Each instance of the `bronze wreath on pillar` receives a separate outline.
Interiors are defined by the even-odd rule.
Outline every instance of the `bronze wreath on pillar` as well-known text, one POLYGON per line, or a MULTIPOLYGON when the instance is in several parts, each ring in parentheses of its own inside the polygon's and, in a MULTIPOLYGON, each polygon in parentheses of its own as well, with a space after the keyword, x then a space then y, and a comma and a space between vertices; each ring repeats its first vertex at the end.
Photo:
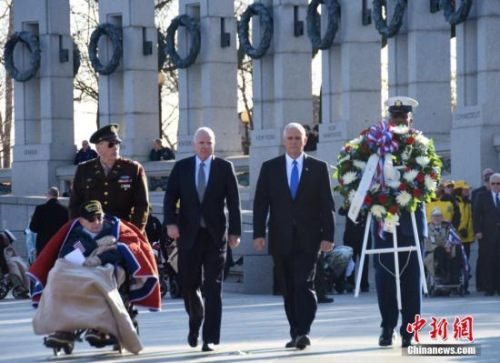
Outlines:
POLYGON ((407 0, 397 0, 393 16, 391 20, 389 25, 387 25, 387 20, 382 17, 382 0, 373 0, 372 4, 373 8, 372 15, 376 28, 382 36, 385 36, 386 38, 390 38, 396 35, 399 31, 402 25, 405 12, 407 5, 407 0))
POLYGON ((440 0, 440 4, 443 9, 444 15, 447 22, 451 25, 457 25, 465 21, 469 14, 472 4, 472 0, 462 0, 459 7, 455 12, 455 7, 451 0, 440 0))
POLYGON ((41 51, 38 36, 28 31, 23 31, 19 32, 16 32, 9 38, 4 47, 5 68, 11 75, 13 79, 19 82, 25 82, 33 78, 36 74, 40 66, 41 55, 41 51), (23 42, 29 49, 31 54, 30 67, 24 72, 19 71, 15 65, 13 55, 14 49, 18 42, 23 42))
POLYGON ((307 9, 307 34, 312 44, 314 49, 319 49, 324 50, 331 47, 337 31, 340 18, 340 5, 338 0, 312 0, 307 9), (317 9, 320 4, 325 4, 327 12, 328 23, 324 38, 321 38, 320 20, 320 16, 317 9))
POLYGON ((273 19, 269 10, 261 3, 254 3, 249 6, 242 15, 240 20, 238 23, 238 34, 242 48, 247 55, 253 59, 258 59, 264 56, 269 48, 273 33, 273 19), (260 25, 263 30, 263 34, 259 46, 256 48, 253 47, 249 39, 249 25, 250 19, 255 15, 260 15, 260 25))
POLYGON ((92 67, 101 75, 108 75, 114 72, 118 66, 123 54, 122 33, 121 29, 109 23, 105 23, 98 26, 91 35, 88 52, 92 67), (97 55, 98 41, 103 34, 109 37, 112 43, 113 52, 110 61, 104 66, 100 61, 97 55))
POLYGON ((187 15, 180 15, 173 19, 167 30, 166 37, 166 43, 165 50, 175 68, 186 68, 190 66, 195 62, 200 50, 201 42, 201 38, 199 24, 191 17, 187 15), (191 36, 191 46, 188 54, 185 58, 181 58, 175 47, 175 34, 179 26, 184 26, 189 32, 191 36))

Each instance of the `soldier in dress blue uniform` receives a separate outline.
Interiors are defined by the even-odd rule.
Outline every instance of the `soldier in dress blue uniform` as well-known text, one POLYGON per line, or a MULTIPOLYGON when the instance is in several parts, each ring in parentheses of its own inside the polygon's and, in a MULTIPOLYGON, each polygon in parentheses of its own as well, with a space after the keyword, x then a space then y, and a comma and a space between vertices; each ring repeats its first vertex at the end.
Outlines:
POLYGON ((117 132, 120 127, 116 124, 110 124, 99 129, 90 137, 90 142, 95 144, 99 157, 79 164, 75 176, 69 204, 70 218, 78 217, 79 208, 82 203, 91 200, 97 200, 101 202, 105 213, 131 222, 143 232, 147 221, 149 206, 149 200, 147 182, 143 167, 137 162, 119 156, 119 149, 122 141, 119 137, 117 132))
MULTIPOLYGON (((400 312, 397 305, 397 295, 393 253, 374 254, 375 278, 379 307, 382 319, 381 325, 382 331, 379 340, 379 346, 392 346, 395 335, 394 331, 397 325, 400 312)), ((402 339, 402 347, 408 347, 411 343, 413 334, 407 332, 408 323, 413 323, 416 314, 420 314, 421 306, 421 283, 417 252, 399 252, 399 260, 401 295, 402 308, 401 312, 402 320, 400 331, 402 339)), ((410 126, 412 122, 411 115, 412 108, 418 105, 417 101, 407 97, 391 97, 384 103, 389 106, 390 122, 410 126)), ((405 211, 401 213, 397 230, 397 241, 399 247, 415 245, 411 216, 409 212, 405 211)), ((377 223, 372 222, 372 240, 375 248, 393 248, 393 234, 385 232, 383 239, 379 236, 377 223)), ((419 240, 423 241, 427 233, 427 226, 425 212, 425 205, 420 204, 415 212, 419 240)))

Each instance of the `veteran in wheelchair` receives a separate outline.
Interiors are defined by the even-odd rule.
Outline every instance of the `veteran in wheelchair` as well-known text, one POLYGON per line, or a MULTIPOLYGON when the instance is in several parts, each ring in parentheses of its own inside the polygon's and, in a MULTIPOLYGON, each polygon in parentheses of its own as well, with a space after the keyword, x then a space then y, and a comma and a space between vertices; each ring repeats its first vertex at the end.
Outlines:
POLYGON ((122 347, 132 353, 137 354, 143 349, 138 335, 137 312, 134 306, 142 306, 156 311, 160 309, 160 291, 158 281, 158 272, 150 245, 140 230, 130 223, 105 214, 99 201, 92 200, 82 204, 79 211, 79 217, 66 223, 49 242, 35 262, 29 269, 29 275, 36 283, 31 297, 37 310, 33 319, 34 332, 38 335, 47 335, 44 339, 44 343, 48 348, 53 348, 56 355, 62 350, 67 354, 72 353, 75 342, 85 340, 92 346, 99 348, 110 345, 121 352, 122 347))

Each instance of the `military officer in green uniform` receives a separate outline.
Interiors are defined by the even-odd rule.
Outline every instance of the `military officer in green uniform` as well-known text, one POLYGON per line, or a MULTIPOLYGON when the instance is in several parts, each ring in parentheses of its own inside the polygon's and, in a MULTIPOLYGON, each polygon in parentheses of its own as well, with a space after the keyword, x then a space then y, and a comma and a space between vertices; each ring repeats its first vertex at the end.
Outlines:
POLYGON ((76 172, 69 204, 70 218, 78 217, 79 206, 84 202, 91 200, 99 200, 102 204, 105 213, 131 222, 140 229, 144 231, 147 220, 149 204, 147 183, 144 169, 139 163, 119 156, 119 150, 121 142, 117 132, 120 127, 116 124, 110 124, 99 129, 90 137, 90 142, 95 144, 99 157, 79 164, 76 172))

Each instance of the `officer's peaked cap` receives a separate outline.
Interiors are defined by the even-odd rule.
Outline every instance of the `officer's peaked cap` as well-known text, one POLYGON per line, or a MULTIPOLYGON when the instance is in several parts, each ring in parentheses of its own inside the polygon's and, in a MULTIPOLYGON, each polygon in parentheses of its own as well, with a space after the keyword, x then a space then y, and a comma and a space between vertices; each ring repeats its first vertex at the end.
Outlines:
POLYGON ((119 126, 118 124, 111 124, 103 127, 99 129, 95 132, 92 135, 89 140, 92 143, 97 144, 102 141, 105 141, 121 143, 123 141, 119 138, 118 134, 119 126))
POLYGON ((418 106, 418 102, 414 99, 409 97, 403 96, 393 96, 395 97, 391 97, 385 101, 385 105, 389 107, 389 112, 393 113, 396 112, 410 112, 415 108, 418 106))

